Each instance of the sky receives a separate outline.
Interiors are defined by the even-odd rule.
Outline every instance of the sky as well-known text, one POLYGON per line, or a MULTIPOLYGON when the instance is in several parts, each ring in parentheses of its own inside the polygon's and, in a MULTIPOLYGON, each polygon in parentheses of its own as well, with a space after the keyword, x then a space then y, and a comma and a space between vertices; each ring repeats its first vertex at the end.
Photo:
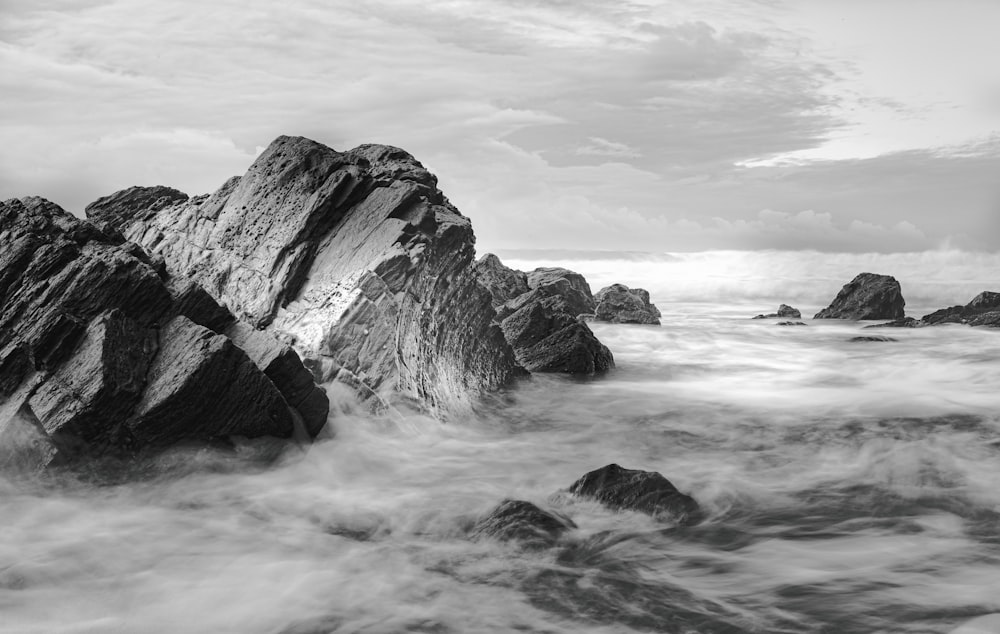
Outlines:
POLYGON ((954 249, 1000 251, 1000 41, 998 0, 365 0, 206 1, 202 0, 0 0, 0 199, 41 194, 77 214, 94 199, 130 185, 169 185, 193 195, 213 191, 232 175, 241 174, 271 140, 282 134, 306 136, 343 151, 367 141, 402 146, 437 174, 443 192, 474 224, 480 250, 538 248, 664 251, 807 249, 828 252, 903 252, 954 249))

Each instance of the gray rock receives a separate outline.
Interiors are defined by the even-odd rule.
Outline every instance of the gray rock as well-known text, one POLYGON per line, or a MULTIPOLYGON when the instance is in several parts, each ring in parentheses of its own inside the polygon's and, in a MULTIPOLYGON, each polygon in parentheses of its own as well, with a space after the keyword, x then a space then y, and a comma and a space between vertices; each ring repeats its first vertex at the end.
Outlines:
POLYGON ((992 326, 997 325, 998 320, 995 314, 1000 306, 1000 293, 984 291, 972 299, 969 303, 964 306, 959 305, 941 309, 922 317, 921 322, 925 325, 935 325, 949 323, 956 323, 972 325, 985 325, 992 326))
POLYGON ((617 510, 621 509, 637 511, 658 517, 669 516, 681 522, 694 522, 700 520, 700 510, 696 500, 678 491, 675 486, 658 472, 625 469, 616 464, 610 464, 606 466, 588 473, 571 485, 569 492, 582 497, 596 499, 609 508, 617 510))
POLYGON ((563 268, 553 267, 534 269, 526 275, 527 284, 530 290, 542 289, 547 295, 557 295, 563 298, 567 313, 574 317, 583 314, 594 313, 596 306, 595 299, 585 278, 580 274, 563 268))
POLYGON ((846 319, 855 320, 900 319, 904 317, 905 302, 902 296, 899 283, 891 276, 863 273, 855 277, 851 282, 844 286, 830 305, 815 315, 815 319, 846 319))
POLYGON ((805 322, 797 321, 781 321, 783 322, 778 322, 774 325, 781 326, 806 326, 805 322))
POLYGON ((887 336, 856 336, 850 339, 851 342, 894 342, 898 340, 887 336))
POLYGON ((470 534, 474 538, 488 537, 505 541, 517 541, 528 547, 546 547, 552 545, 567 531, 577 527, 569 518, 553 512, 546 511, 527 501, 507 499, 477 521, 470 534))
POLYGON ((649 300, 649 294, 646 290, 639 288, 631 289, 621 284, 614 284, 599 291, 594 297, 596 304, 594 315, 595 320, 616 323, 625 323, 659 325, 661 314, 655 305, 651 304, 649 300))
POLYGON ((865 326, 864 329, 877 328, 884 328, 888 327, 901 328, 910 328, 919 327, 925 325, 924 323, 911 317, 906 317, 881 324, 874 324, 865 326))
POLYGON ((532 290, 528 287, 527 275, 523 272, 506 267, 495 254, 486 254, 476 262, 475 271, 477 276, 490 292, 493 299, 492 304, 497 307, 532 290))
POLYGON ((797 319, 801 318, 801 314, 799 310, 785 304, 781 304, 776 313, 766 314, 759 314, 753 317, 753 319, 780 318, 792 318, 797 319))

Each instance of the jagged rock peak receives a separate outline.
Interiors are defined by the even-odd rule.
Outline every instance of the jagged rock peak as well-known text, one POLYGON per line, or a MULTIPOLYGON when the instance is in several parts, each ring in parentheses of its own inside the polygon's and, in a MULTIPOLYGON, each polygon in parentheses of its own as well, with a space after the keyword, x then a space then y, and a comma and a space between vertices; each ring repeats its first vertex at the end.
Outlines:
POLYGON ((857 320, 902 319, 905 315, 904 310, 905 302, 902 296, 899 282, 891 276, 867 273, 860 274, 843 287, 830 305, 816 314, 815 319, 842 319, 857 320))

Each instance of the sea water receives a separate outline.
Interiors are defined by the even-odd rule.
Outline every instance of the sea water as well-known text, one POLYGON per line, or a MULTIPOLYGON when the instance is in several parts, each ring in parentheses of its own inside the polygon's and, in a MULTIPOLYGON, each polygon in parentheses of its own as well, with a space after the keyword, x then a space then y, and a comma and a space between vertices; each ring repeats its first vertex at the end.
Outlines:
POLYGON ((998 632, 1000 604, 1000 331, 954 326, 919 329, 863 330, 864 323, 813 321, 808 316, 830 300, 842 284, 862 270, 896 275, 919 305, 911 314, 965 301, 981 290, 1000 290, 991 256, 829 256, 814 254, 796 267, 794 255, 730 253, 615 260, 513 260, 521 268, 558 263, 585 272, 595 289, 614 280, 649 288, 663 313, 662 326, 591 325, 614 354, 618 368, 603 377, 534 376, 480 403, 476 413, 445 424, 400 408, 374 417, 338 391, 328 427, 314 446, 275 451, 267 441, 240 443, 235 450, 177 450, 122 475, 83 473, 0 480, 0 633, 269 633, 678 632, 998 632), (707 517, 695 526, 681 526, 569 496, 567 487, 586 472, 610 463, 660 472, 700 503, 707 517), (578 525, 551 548, 537 550, 489 539, 469 539, 474 521, 506 498, 527 500, 570 517, 578 525), (748 317, 777 309, 778 300, 802 308, 807 326, 790 327, 748 317), (859 343, 851 338, 876 333, 897 341, 859 343))

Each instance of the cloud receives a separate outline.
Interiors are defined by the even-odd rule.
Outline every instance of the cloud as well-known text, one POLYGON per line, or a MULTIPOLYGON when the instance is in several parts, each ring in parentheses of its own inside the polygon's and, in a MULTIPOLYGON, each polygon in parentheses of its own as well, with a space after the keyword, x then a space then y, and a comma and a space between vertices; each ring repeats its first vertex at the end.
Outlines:
POLYGON ((640 152, 623 143, 612 141, 598 137, 588 137, 589 144, 578 147, 575 151, 577 155, 588 155, 608 157, 631 158, 637 158, 641 156, 640 152))

